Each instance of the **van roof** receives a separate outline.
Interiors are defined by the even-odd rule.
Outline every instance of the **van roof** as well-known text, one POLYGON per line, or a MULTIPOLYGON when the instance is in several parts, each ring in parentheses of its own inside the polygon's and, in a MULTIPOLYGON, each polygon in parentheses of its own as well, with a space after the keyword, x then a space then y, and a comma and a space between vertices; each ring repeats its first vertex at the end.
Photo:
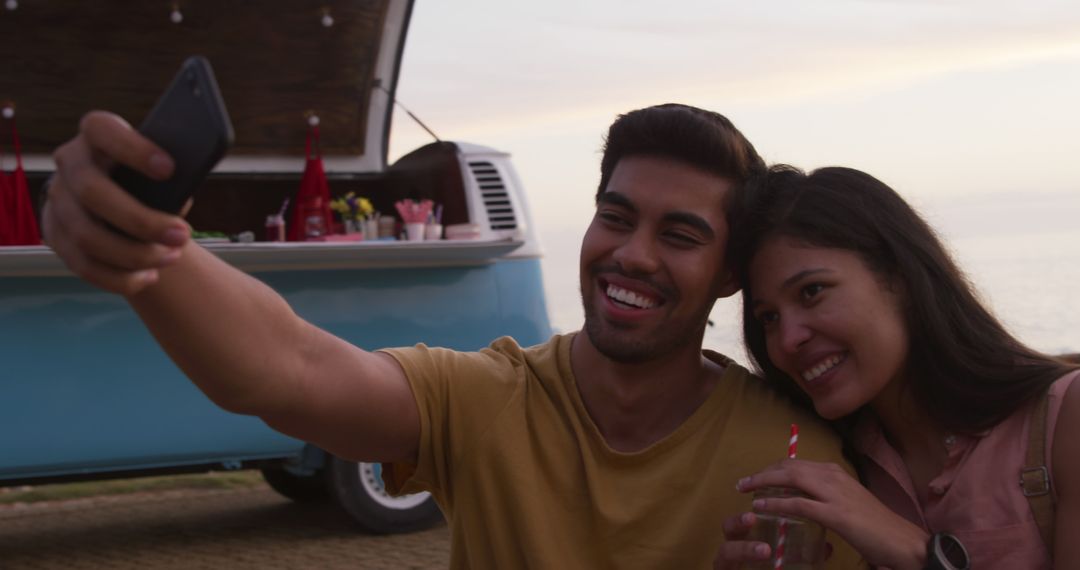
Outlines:
POLYGON ((87 2, 83 0, 52 0, 48 2, 24 2, 0 16, 0 57, 8 71, 0 75, 0 101, 14 102, 28 170, 52 170, 51 151, 73 134, 80 116, 90 109, 110 109, 138 125, 186 57, 201 54, 211 62, 234 126, 236 143, 217 172, 299 172, 302 168, 309 113, 320 117, 320 146, 328 172, 370 172, 385 169, 393 99, 413 0, 323 0, 314 3, 291 0, 233 0, 157 2, 87 2), (170 14, 174 6, 182 17, 170 14))

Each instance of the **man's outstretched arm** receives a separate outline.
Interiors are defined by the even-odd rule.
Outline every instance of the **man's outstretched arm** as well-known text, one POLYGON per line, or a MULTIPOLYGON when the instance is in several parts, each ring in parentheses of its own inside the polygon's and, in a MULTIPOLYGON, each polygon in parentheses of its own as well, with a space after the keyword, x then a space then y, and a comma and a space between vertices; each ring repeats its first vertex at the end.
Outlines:
POLYGON ((46 241, 76 275, 103 289, 124 295, 171 358, 216 404, 230 411, 259 416, 275 429, 318 445, 347 459, 414 461, 419 435, 419 418, 412 392, 399 365, 389 356, 366 352, 302 320, 273 289, 223 262, 190 240, 190 229, 182 218, 147 208, 110 181, 107 171, 113 164, 122 163, 155 178, 167 178, 173 166, 168 156, 114 115, 94 111, 83 118, 78 135, 55 152, 57 168, 42 217, 46 241))

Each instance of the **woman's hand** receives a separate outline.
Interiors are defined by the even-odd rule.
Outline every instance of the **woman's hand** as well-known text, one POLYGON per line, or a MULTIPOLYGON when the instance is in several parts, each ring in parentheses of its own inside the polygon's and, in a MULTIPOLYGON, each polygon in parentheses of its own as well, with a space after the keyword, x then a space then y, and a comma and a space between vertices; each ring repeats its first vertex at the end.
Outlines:
MULTIPOLYGON (((924 530, 890 510, 842 468, 835 464, 788 459, 778 463, 756 474, 738 481, 737 488, 740 492, 750 492, 763 487, 787 487, 801 490, 807 497, 770 498, 756 499, 753 503, 754 510, 800 517, 818 522, 844 539, 872 565, 889 567, 894 570, 919 569, 923 567, 929 536, 924 530)), ((744 546, 736 545, 731 550, 736 551, 744 546)))

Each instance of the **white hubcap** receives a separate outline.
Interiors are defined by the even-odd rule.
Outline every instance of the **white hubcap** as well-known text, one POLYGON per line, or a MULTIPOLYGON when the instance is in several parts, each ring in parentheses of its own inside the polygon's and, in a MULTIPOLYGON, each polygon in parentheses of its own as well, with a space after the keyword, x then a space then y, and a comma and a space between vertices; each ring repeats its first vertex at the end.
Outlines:
POLYGON ((361 484, 365 492, 378 503, 386 508, 398 510, 407 510, 418 506, 428 500, 430 494, 426 492, 406 495, 398 497, 392 497, 387 493, 381 477, 381 464, 361 462, 357 464, 361 484))

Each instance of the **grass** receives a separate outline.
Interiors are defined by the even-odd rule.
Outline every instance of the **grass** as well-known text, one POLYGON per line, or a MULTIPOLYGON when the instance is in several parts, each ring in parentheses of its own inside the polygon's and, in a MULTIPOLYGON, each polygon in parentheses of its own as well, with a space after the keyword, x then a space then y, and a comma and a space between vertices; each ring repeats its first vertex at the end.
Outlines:
POLYGON ((172 490, 227 489, 252 487, 263 484, 262 475, 257 471, 240 471, 238 472, 215 472, 206 474, 161 476, 86 482, 81 482, 10 488, 0 488, 0 505, 66 500, 89 497, 172 490))

